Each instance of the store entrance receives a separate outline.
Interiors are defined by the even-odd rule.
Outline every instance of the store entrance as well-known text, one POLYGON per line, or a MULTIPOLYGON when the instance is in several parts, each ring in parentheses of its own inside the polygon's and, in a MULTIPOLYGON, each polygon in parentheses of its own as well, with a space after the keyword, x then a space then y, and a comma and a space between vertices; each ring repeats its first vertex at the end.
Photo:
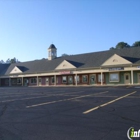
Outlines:
POLYGON ((68 76, 68 84, 73 84, 73 76, 68 76))
POLYGON ((125 73, 124 76, 124 83, 126 84, 130 84, 130 73, 125 73))
POLYGON ((95 84, 96 82, 96 76, 97 75, 93 74, 91 75, 90 76, 90 84, 95 84))

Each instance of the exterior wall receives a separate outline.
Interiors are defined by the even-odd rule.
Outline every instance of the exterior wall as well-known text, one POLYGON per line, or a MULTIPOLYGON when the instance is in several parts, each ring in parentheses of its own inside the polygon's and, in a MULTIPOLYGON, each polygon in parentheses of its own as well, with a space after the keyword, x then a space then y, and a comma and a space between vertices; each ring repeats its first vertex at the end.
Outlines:
POLYGON ((140 72, 140 71, 134 71, 133 74, 133 79, 134 77, 133 81, 134 79, 134 84, 140 84, 138 81, 138 75, 140 72))
MULTIPOLYGON (((71 75, 73 74, 69 75, 61 75, 57 76, 58 80, 57 78, 56 85, 76 85, 75 80, 75 74, 71 75), (62 80, 64 79, 61 77, 66 76, 67 78, 67 82, 65 83, 64 84, 62 80), (68 80, 69 76, 72 76, 73 83, 69 83, 69 78, 68 80)), ((85 73, 86 74, 80 74, 76 75, 79 76, 79 83, 76 84, 78 85, 89 85, 90 84, 89 81, 89 74, 85 73), (87 82, 84 83, 82 80, 82 76, 84 75, 87 75, 87 82)))
POLYGON ((46 85, 45 81, 45 77, 39 77, 43 80, 42 81, 41 85, 46 85))
POLYGON ((31 77, 27 78, 29 83, 27 84, 30 86, 36 86, 37 84, 37 82, 35 83, 31 83, 31 79, 34 78, 36 78, 36 82, 37 81, 37 77, 31 77))
POLYGON ((62 77, 61 76, 57 76, 56 81, 56 85, 61 85, 62 83, 62 77))
MULTIPOLYGON (((122 71, 122 69, 120 72, 118 71, 103 72, 102 70, 102 74, 104 74, 104 80, 103 84, 110 85, 114 85, 121 84, 121 85, 125 84, 125 73, 129 73, 130 77, 130 83, 128 84, 131 84, 131 72, 130 70, 124 71, 126 70, 122 71), (110 82, 109 79, 109 73, 119 73, 119 82, 110 82)), ((101 82, 98 81, 98 75, 101 75, 101 72, 95 73, 85 73, 87 72, 81 74, 77 74, 78 77, 79 75, 79 83, 78 81, 77 85, 101 85, 101 82), (91 75, 93 75, 97 78, 96 79, 94 83, 91 83, 90 78, 91 75), (83 75, 87 75, 87 82, 84 83, 83 80, 83 75)), ((24 77, 23 80, 23 85, 26 86, 37 86, 37 85, 41 86, 47 86, 46 82, 46 78, 49 78, 49 82, 48 86, 50 85, 54 85, 54 83, 52 83, 52 77, 54 77, 55 73, 54 75, 42 76, 38 76, 38 82, 39 82, 39 78, 41 78, 41 84, 39 85, 39 83, 37 84, 37 76, 24 77), (31 79, 34 78, 36 79, 36 83, 31 83, 31 79), (28 79, 28 84, 29 85, 25 84, 25 80, 28 79)), ((68 74, 62 75, 58 74, 60 75, 56 75, 56 85, 76 85, 75 78, 76 75, 75 74, 68 74), (65 83, 62 82, 62 77, 65 76, 67 77, 67 82, 65 83), (69 82, 68 77, 71 76, 72 76, 72 81, 74 82, 70 83, 69 82)), ((22 83, 18 84, 17 82, 17 78, 21 78, 22 80, 22 77, 21 77, 17 76, 19 77, 14 77, 12 78, 11 76, 10 80, 11 82, 10 86, 22 86, 22 83)), ((140 70, 134 70, 133 73, 133 83, 135 84, 140 84, 140 83, 138 83, 138 74, 140 74, 140 70)), ((1 78, 0 80, 1 86, 9 86, 9 78, 1 78)))
MULTIPOLYGON (((84 74, 80 74, 76 75, 79 76, 79 83, 76 84, 79 85, 89 85, 89 74, 85 73, 84 74), (82 80, 83 75, 87 75, 87 82, 83 82, 83 78, 82 80)), ((74 76, 75 76, 75 75, 74 74, 74 76)))
POLYGON ((139 83, 138 82, 138 75, 137 77, 138 71, 134 71, 133 74, 134 85, 135 84, 139 83))
POLYGON ((22 86, 22 79, 20 84, 19 82, 18 84, 17 79, 17 78, 12 78, 10 79, 11 85, 12 86, 22 86))
POLYGON ((89 75, 89 83, 90 85, 94 85, 97 84, 97 79, 98 81, 97 76, 97 74, 92 73, 90 74, 89 75))
POLYGON ((56 69, 57 70, 69 69, 76 68, 75 66, 68 62, 68 61, 65 60, 57 66, 56 69))
MULTIPOLYGON (((101 73, 97 73, 96 76, 96 83, 100 85, 101 85, 101 82, 98 81, 98 75, 101 75, 101 73)), ((106 84, 106 78, 105 73, 103 73, 104 77, 103 85, 104 84, 106 84)))
MULTIPOLYGON (((130 84, 131 82, 131 72, 130 71, 127 71, 123 72, 118 72, 120 73, 120 77, 118 78, 120 78, 119 82, 110 82, 109 79, 109 73, 105 73, 106 80, 106 84, 114 84, 112 85, 121 84, 125 84, 124 79, 124 75, 125 73, 129 73, 130 75, 130 84)), ((109 72, 112 73, 114 72, 109 72)))
POLYGON ((54 83, 52 83, 52 78, 54 78, 54 76, 50 76, 49 79, 49 85, 54 85, 54 83))
POLYGON ((103 63, 102 66, 106 66, 117 65, 115 66, 119 65, 130 64, 133 64, 131 62, 127 60, 116 54, 115 54, 112 56, 103 63))
MULTIPOLYGON (((72 76, 73 79, 73 75, 61 75, 60 78, 61 76, 60 80, 61 78, 61 82, 59 81, 61 85, 69 85, 68 80, 68 76, 72 76), (63 83, 63 76, 65 76, 67 80, 66 79, 66 83, 63 83)), ((74 84, 74 81, 73 82, 74 84)))
POLYGON ((41 85, 45 86, 46 84, 46 78, 49 78, 49 85, 51 85, 50 79, 51 80, 50 76, 44 76, 42 77, 38 77, 38 79, 41 78, 42 82, 41 80, 41 85))

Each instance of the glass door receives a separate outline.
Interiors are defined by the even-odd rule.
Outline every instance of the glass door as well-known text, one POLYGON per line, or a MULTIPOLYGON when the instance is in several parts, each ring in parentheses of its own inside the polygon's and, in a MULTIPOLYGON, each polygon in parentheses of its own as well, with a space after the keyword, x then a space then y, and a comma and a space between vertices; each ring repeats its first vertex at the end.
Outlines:
POLYGON ((68 84, 73 84, 73 76, 68 76, 68 84))
POLYGON ((90 75, 90 84, 95 84, 96 82, 96 75, 90 75))
POLYGON ((47 76, 46 81, 46 85, 49 85, 49 78, 47 76))

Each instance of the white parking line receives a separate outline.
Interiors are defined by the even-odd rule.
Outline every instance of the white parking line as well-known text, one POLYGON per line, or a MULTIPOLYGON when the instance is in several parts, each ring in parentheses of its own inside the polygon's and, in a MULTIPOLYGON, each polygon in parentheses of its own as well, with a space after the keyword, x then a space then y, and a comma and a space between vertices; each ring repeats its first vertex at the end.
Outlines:
MULTIPOLYGON (((43 97, 51 97, 51 96, 63 96, 63 95, 67 94, 67 96, 69 96, 68 94, 80 93, 80 92, 84 92, 84 91, 79 91, 79 92, 69 92, 69 93, 64 93, 64 94, 50 94, 50 95, 44 95, 45 96, 41 95, 39 97, 28 97, 28 98, 22 98, 22 99, 10 99, 10 100, 4 100, 4 101, 0 101, 0 103, 4 103, 4 102, 13 102, 14 101, 30 100, 31 99, 43 98, 43 97)), ((35 96, 37 96, 36 94, 35 96)), ((30 94, 29 95, 30 95, 30 94)), ((70 96, 71 96, 71 95, 70 96)), ((0 98, 1 98, 1 97, 0 98)))
POLYGON ((114 98, 119 96, 107 96, 109 95, 105 96, 101 95, 102 96, 94 96, 97 98, 103 98, 101 97, 106 98, 114 98))
POLYGON ((76 99, 78 99, 91 96, 99 94, 107 93, 109 91, 103 91, 105 92, 101 92, 88 95, 84 95, 72 98, 59 100, 55 101, 47 102, 33 105, 27 106, 25 107, 27 108, 31 108, 39 106, 51 104, 61 102, 68 101, 76 99))
POLYGON ((83 113, 83 114, 87 114, 95 110, 104 106, 106 106, 112 103, 122 99, 133 94, 137 92, 138 91, 134 91, 134 92, 128 94, 120 97, 116 99, 113 100, 101 105, 95 107, 84 112, 83 113))
POLYGON ((49 95, 45 96, 33 97, 20 99, 14 99, 2 101, 0 101, 0 103, 7 102, 19 101, 24 100, 28 100, 33 99, 46 97, 50 97, 52 95, 49 95))

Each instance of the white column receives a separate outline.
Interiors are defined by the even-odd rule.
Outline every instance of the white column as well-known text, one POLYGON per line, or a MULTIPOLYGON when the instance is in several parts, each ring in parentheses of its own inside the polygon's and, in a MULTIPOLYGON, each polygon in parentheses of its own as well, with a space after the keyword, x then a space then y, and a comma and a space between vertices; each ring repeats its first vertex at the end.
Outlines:
POLYGON ((77 73, 75 76, 75 83, 77 87, 77 73))
POLYGON ((22 87, 23 85, 23 76, 22 78, 22 87))
POLYGON ((54 85, 56 85, 56 75, 54 75, 54 85))
POLYGON ((103 85, 103 75, 101 71, 101 85, 103 85))
POLYGON ((38 77, 37 75, 37 86, 39 86, 38 77))
POLYGON ((133 86, 133 70, 131 70, 131 83, 133 86))

